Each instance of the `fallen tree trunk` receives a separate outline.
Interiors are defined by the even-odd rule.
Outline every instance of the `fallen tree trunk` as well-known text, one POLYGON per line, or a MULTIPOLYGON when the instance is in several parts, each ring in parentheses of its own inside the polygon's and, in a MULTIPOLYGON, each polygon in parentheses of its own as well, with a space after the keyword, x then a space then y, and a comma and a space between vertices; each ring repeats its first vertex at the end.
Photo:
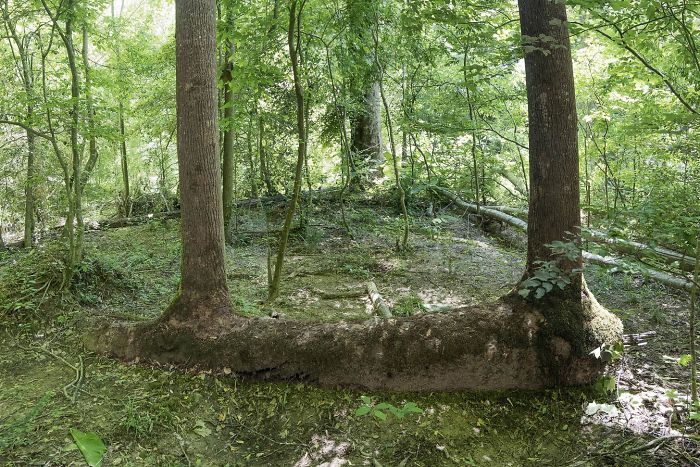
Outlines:
POLYGON ((583 232, 584 239, 597 243, 605 244, 615 250, 638 257, 647 257, 646 253, 651 253, 653 257, 661 260, 667 264, 677 263, 679 269, 688 272, 693 272, 695 261, 694 257, 663 247, 653 247, 639 242, 618 238, 612 238, 603 232, 592 230, 583 232))
POLYGON ((157 321, 107 324, 90 331, 85 340, 88 348, 128 361, 138 359, 217 370, 228 369, 241 376, 263 379, 307 381, 329 387, 344 386, 409 391, 472 389, 533 389, 558 385, 577 385, 590 383, 596 379, 605 363, 587 353, 605 342, 614 342, 620 339, 621 325, 609 313, 595 309, 589 314, 590 324, 585 329, 590 335, 584 351, 574 352, 563 339, 543 342, 538 336, 546 324, 541 314, 522 301, 504 299, 491 305, 466 307, 452 313, 430 314, 357 323, 312 323, 286 320, 246 318, 234 315, 205 328, 205 322, 190 323, 157 321), (554 372, 548 365, 557 360, 554 372))
MULTIPOLYGON (((644 268, 639 272, 658 282, 673 288, 691 291, 693 287, 693 283, 689 280, 650 268, 644 268)), ((621 263, 619 259, 608 256, 603 256, 584 251, 583 256, 584 260, 590 263, 611 267, 624 268, 624 264, 621 263)))
MULTIPOLYGON (((515 217, 493 209, 481 207, 477 210, 477 205, 464 201, 455 194, 441 187, 434 186, 430 188, 435 192, 443 196, 459 207, 465 209, 474 214, 478 213, 484 216, 504 222, 523 231, 527 231, 527 222, 515 217)), ((693 286, 692 282, 684 278, 674 276, 670 274, 647 267, 642 267, 641 272, 654 280, 670 287, 690 291, 693 286)), ((606 266, 610 266, 624 268, 624 264, 621 263, 619 259, 608 256, 603 256, 584 251, 583 256, 584 260, 590 263, 606 266)), ((613 245, 619 245, 622 243, 617 242, 613 245)))

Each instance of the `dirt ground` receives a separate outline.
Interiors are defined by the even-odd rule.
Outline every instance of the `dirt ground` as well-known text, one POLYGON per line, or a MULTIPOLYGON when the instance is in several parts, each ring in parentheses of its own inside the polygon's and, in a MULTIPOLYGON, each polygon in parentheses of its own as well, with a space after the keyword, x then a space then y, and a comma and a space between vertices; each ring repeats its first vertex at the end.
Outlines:
MULTIPOLYGON (((83 350, 80 336, 88 319, 155 318, 173 297, 179 281, 179 237, 177 221, 155 221, 145 225, 88 233, 85 266, 73 297, 53 295, 37 271, 52 267, 52 250, 48 247, 31 254, 17 252, 0 255, 0 280, 21 284, 3 289, 0 344, 0 465, 83 465, 82 457, 68 431, 72 428, 97 433, 109 448, 102 466, 181 465, 397 466, 476 465, 591 465, 697 465, 696 425, 687 415, 688 369, 676 362, 687 351, 687 295, 633 276, 587 267, 586 278, 600 302, 622 318, 627 333, 656 332, 644 345, 630 345, 609 381, 594 387, 532 392, 393 393, 320 389, 306 384, 251 382, 224 372, 220 374, 115 362, 83 350), (418 410, 396 416, 405 403, 414 403, 418 410)), ((280 300, 266 307, 268 244, 265 217, 258 209, 241 211, 236 244, 227 248, 229 285, 235 310, 245 315, 258 316, 279 313, 292 320, 372 320, 373 309, 367 297, 324 299, 323 294, 373 281, 396 315, 441 312, 455 306, 491 301, 511 289, 520 276, 524 262, 523 238, 507 230, 490 234, 455 212, 441 212, 438 219, 414 217, 409 252, 399 254, 393 249, 402 224, 397 212, 376 205, 347 211, 355 238, 349 238, 341 227, 337 207, 317 207, 309 217, 309 227, 292 235, 280 300)))

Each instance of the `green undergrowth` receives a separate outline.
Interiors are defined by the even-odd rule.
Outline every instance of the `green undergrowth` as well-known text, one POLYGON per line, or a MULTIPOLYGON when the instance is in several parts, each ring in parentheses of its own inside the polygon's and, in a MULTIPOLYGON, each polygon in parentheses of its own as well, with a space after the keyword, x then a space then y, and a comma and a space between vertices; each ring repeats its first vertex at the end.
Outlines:
MULTIPOLYGON (((337 457, 357 465, 388 466, 491 465, 495 466, 584 465, 651 465, 656 461, 644 451, 620 458, 616 446, 625 441, 629 447, 645 441, 617 431, 580 425, 585 403, 606 400, 590 391, 574 390, 527 393, 474 393, 394 394, 381 392, 320 389, 311 385, 241 381, 232 374, 214 374, 118 363, 83 351, 79 336, 87 319, 144 319, 157 317, 177 292, 181 256, 177 221, 156 221, 145 225, 86 234, 85 260, 69 293, 57 293, 53 288, 60 273, 60 246, 49 244, 29 252, 2 253, 0 263, 0 403, 0 465, 49 462, 54 465, 80 465, 81 457, 69 429, 97 433, 109 447, 102 466, 293 465, 307 456, 315 466, 337 457), (401 420, 389 413, 385 422, 372 415, 356 415, 369 398, 373 407, 416 405, 422 413, 408 413, 401 420), (82 356, 85 376, 72 385, 82 356)), ((228 281, 234 310, 247 316, 261 316, 276 310, 291 319, 316 321, 367 320, 372 309, 365 297, 329 300, 319 298, 317 290, 331 291, 374 281, 396 315, 407 316, 429 312, 425 305, 467 305, 492 300, 509 290, 521 274, 524 252, 483 234, 457 217, 445 216, 443 222, 415 218, 409 252, 393 251, 396 219, 391 211, 359 208, 350 212, 355 240, 343 236, 334 217, 314 218, 313 233, 298 232, 290 242, 280 301, 265 307, 267 240, 254 233, 266 229, 261 220, 247 219, 237 244, 227 247, 228 281)), ((628 331, 644 331, 673 318, 669 313, 680 309, 683 299, 658 286, 591 267, 587 272, 588 283, 600 301, 624 320, 628 331)), ((657 350, 659 355, 675 352, 684 345, 683 327, 662 327, 664 349, 657 350)), ((677 381, 684 377, 669 373, 677 381)))
POLYGON ((69 434, 69 428, 98 434, 109 447, 103 466, 184 465, 292 465, 309 453, 317 465, 334 457, 348 460, 354 465, 495 465, 563 465, 585 458, 592 434, 578 424, 583 404, 594 396, 589 392, 578 390, 529 393, 392 393, 320 389, 311 385, 241 381, 232 375, 177 371, 136 365, 126 365, 87 354, 84 359, 85 377, 75 402, 63 394, 63 387, 74 379, 73 371, 60 359, 78 365, 77 353, 48 342, 62 329, 57 328, 40 339, 31 336, 7 337, 0 344, 0 462, 7 465, 50 460, 57 465, 80 464, 80 454, 69 434), (385 420, 356 414, 364 395, 375 403, 389 403, 398 407, 412 401, 423 413, 410 413, 399 419, 391 415, 385 420), (323 443, 346 447, 324 455, 320 453, 323 443))

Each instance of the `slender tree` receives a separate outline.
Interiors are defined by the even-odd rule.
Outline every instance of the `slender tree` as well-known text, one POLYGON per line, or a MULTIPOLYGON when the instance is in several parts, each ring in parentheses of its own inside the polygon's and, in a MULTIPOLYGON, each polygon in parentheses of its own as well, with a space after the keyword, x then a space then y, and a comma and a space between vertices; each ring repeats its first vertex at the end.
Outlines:
POLYGON ((268 302, 278 298, 283 264, 289 235, 296 207, 299 200, 303 174, 303 167, 307 152, 306 123, 304 116, 305 103, 299 68, 299 41, 295 31, 301 26, 301 7, 297 15, 298 0, 291 1, 288 35, 288 44, 293 74, 297 113, 297 123, 298 139, 297 158, 292 198, 288 206, 282 231, 280 235, 273 276, 269 288, 268 302))
MULTIPOLYGON (((16 59, 19 63, 18 67, 25 94, 26 104, 26 112, 25 117, 27 125, 33 125, 35 101, 34 82, 34 63, 31 49, 34 45, 35 30, 23 35, 17 26, 17 21, 10 16, 10 6, 8 0, 5 0, 1 5, 4 24, 10 46, 14 53, 16 49, 16 59)), ((26 129, 27 155, 25 190, 25 200, 24 247, 32 247, 35 228, 35 218, 34 214, 36 202, 35 197, 35 182, 36 136, 33 131, 26 129)))
MULTIPOLYGON (((234 178, 235 166, 234 143, 234 130, 233 126, 234 110, 234 95, 231 85, 233 69, 233 62, 234 44, 232 36, 226 40, 224 46, 224 61, 221 79, 224 87, 224 110, 223 117, 225 126, 223 140, 223 202, 225 231, 227 240, 230 240, 234 206, 234 178)), ((226 12, 227 27, 232 28, 232 17, 230 12, 226 12)))
POLYGON ((216 0, 176 0, 176 90, 178 153, 181 205, 182 268, 180 290, 176 299, 165 312, 164 319, 171 323, 195 323, 199 329, 216 325, 219 319, 231 313, 225 270, 223 212, 218 142, 219 138, 218 121, 216 43, 216 0))

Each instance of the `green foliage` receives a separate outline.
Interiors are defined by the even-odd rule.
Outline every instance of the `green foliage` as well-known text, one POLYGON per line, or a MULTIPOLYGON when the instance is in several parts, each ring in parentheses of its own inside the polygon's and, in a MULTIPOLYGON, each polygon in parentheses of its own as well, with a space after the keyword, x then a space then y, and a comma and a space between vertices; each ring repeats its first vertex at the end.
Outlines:
POLYGON ((562 290, 571 283, 570 277, 556 265, 555 261, 537 261, 538 267, 535 271, 533 276, 526 279, 519 284, 518 294, 525 298, 529 297, 532 292, 535 299, 540 299, 547 293, 552 291, 555 286, 562 290))
POLYGON ((422 414, 423 410, 417 406, 414 402, 406 402, 403 406, 399 408, 387 402, 375 403, 369 396, 361 396, 360 399, 363 403, 355 411, 355 416, 362 416, 371 415, 380 421, 387 421, 389 416, 392 415, 401 421, 406 415, 413 413, 418 414, 422 414))
POLYGON ((423 302, 419 296, 414 293, 399 298, 395 304, 392 309, 393 314, 400 316, 410 316, 424 309, 423 302))
POLYGON ((46 392, 25 416, 13 417, 14 414, 10 414, 5 418, 0 426, 0 455, 18 445, 29 443, 28 439, 35 430, 39 419, 54 396, 54 392, 46 392))
POLYGON ((0 260, 0 316, 9 316, 15 318, 37 317, 41 307, 49 299, 53 298, 61 286, 64 267, 63 258, 65 257, 62 245, 55 242, 44 247, 30 250, 25 253, 7 255, 0 260))

